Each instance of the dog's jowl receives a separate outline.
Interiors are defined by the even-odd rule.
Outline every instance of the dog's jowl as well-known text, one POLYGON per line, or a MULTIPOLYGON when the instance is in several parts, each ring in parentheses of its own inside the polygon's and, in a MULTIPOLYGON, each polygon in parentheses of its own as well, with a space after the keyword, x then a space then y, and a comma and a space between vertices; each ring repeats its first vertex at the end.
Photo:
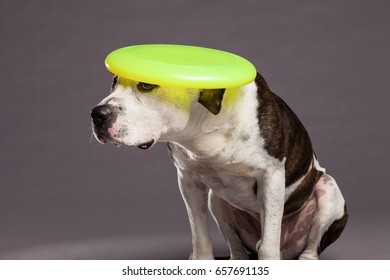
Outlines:
POLYGON ((210 211, 229 247, 231 259, 247 259, 255 254, 259 259, 316 259, 323 250, 337 239, 345 227, 348 217, 344 199, 336 182, 319 164, 307 132, 297 117, 283 100, 271 92, 262 75, 257 75, 256 80, 243 87, 211 90, 164 87, 115 76, 111 94, 103 100, 92 110, 93 128, 94 134, 99 142, 138 147, 145 150, 150 148, 158 141, 168 142, 168 146, 178 173, 178 182, 187 210, 192 232, 192 259, 213 259, 212 243, 208 231, 208 212, 210 211))

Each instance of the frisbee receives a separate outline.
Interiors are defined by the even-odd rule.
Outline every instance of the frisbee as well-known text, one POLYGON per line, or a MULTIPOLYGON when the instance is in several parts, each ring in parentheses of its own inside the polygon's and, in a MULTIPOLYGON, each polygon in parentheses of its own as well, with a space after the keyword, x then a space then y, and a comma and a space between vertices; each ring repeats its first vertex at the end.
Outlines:
POLYGON ((152 84, 178 87, 210 89, 238 87, 252 82, 256 76, 256 70, 252 63, 245 59, 237 55, 224 51, 213 49, 193 46, 162 44, 150 44, 148 45, 137 45, 121 48, 112 52, 106 57, 105 64, 108 70, 114 74, 125 78, 152 84))

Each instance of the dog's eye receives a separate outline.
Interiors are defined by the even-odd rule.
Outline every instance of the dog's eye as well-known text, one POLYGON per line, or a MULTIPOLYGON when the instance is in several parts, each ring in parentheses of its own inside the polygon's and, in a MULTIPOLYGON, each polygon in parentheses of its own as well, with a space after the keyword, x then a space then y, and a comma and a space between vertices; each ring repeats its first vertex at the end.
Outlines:
POLYGON ((156 88, 157 87, 159 86, 155 85, 146 83, 140 82, 137 85, 138 90, 142 92, 149 92, 156 88))

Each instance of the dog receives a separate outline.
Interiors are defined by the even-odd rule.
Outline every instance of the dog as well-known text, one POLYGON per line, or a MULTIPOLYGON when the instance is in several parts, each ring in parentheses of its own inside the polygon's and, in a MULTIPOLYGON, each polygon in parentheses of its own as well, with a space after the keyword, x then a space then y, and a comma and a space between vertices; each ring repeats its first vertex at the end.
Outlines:
POLYGON ((319 164, 307 132, 298 118, 284 101, 272 92, 262 76, 258 73, 254 81, 244 86, 222 89, 192 89, 161 86, 114 76, 111 93, 91 111, 93 133, 100 143, 110 142, 117 145, 136 146, 144 150, 151 148, 157 141, 167 142, 169 151, 177 170, 179 187, 186 206, 192 233, 192 251, 190 259, 214 259, 211 239, 208 232, 208 211, 212 215, 228 245, 231 259, 247 259, 254 254, 257 259, 318 259, 320 253, 340 236, 348 220, 348 214, 344 198, 336 182, 319 164))

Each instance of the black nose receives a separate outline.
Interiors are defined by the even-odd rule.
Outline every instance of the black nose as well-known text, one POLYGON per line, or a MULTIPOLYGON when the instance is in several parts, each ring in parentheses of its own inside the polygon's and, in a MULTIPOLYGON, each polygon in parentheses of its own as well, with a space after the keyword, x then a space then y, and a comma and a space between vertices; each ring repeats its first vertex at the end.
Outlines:
POLYGON ((112 115, 112 111, 110 107, 111 106, 103 105, 99 105, 92 110, 91 115, 94 124, 98 126, 100 126, 111 119, 112 115))

